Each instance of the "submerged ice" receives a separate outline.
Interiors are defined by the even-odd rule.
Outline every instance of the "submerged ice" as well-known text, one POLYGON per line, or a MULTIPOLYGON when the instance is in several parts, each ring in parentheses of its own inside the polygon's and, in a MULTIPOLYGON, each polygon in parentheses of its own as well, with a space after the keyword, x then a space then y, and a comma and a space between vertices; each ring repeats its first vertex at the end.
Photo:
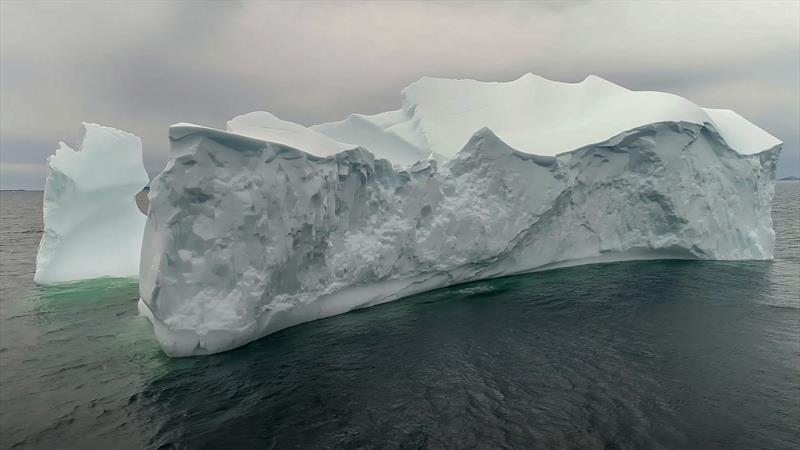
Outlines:
POLYGON ((404 110, 307 128, 259 112, 230 121, 228 132, 182 123, 170 129, 174 157, 151 185, 151 204, 142 251, 139 310, 153 322, 156 335, 167 355, 181 356, 222 352, 289 326, 453 284, 587 262, 650 258, 771 259, 773 242, 770 206, 780 142, 734 113, 722 110, 705 110, 682 98, 659 93, 634 93, 598 78, 571 85, 528 76, 511 83, 424 79, 404 91, 404 110), (624 100, 636 94, 647 94, 640 100, 624 100))
POLYGON ((105 277, 138 277, 142 237, 146 218, 139 210, 134 198, 147 184, 149 179, 142 162, 142 143, 136 135, 91 123, 84 123, 84 136, 79 150, 75 151, 62 142, 56 151, 49 159, 43 206, 44 233, 41 240, 36 260, 35 283, 48 284, 105 277))

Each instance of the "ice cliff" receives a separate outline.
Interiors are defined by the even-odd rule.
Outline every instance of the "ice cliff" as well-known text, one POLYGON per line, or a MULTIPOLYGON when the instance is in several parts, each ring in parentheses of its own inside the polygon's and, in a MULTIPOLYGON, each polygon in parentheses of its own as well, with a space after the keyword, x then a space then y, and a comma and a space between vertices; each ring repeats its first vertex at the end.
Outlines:
POLYGON ((530 75, 510 83, 484 83, 466 80, 423 79, 403 91, 403 110, 371 116, 353 116, 343 122, 306 128, 260 112, 231 120, 228 132, 182 123, 170 128, 173 157, 151 186, 150 207, 142 250, 139 309, 153 321, 155 333, 165 352, 174 357, 226 351, 286 327, 453 284, 580 263, 650 258, 771 259, 773 244, 770 207, 780 142, 736 114, 725 110, 706 110, 671 94, 630 91, 595 77, 576 84, 558 83, 530 75))
POLYGON ((49 157, 43 205, 44 231, 37 254, 34 281, 40 285, 104 277, 137 277, 143 232, 146 218, 139 210, 135 202, 135 195, 147 185, 149 179, 142 162, 142 146, 139 137, 126 132, 90 123, 83 123, 84 133, 79 151, 75 151, 62 142, 54 154, 49 157))

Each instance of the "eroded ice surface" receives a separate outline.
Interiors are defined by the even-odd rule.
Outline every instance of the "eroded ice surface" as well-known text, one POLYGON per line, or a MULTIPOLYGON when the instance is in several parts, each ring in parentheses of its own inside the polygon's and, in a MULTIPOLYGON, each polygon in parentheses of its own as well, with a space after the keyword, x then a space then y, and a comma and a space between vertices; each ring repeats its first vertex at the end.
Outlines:
MULTIPOLYGON (((512 147, 488 128, 477 127, 462 143, 463 149, 442 165, 429 158, 400 171, 362 147, 322 157, 286 145, 187 124, 171 127, 173 158, 151 185, 151 204, 142 252, 140 311, 152 320, 156 335, 166 353, 175 357, 226 351, 285 327, 457 283, 531 271, 565 264, 638 258, 763 259, 772 257, 773 239, 770 209, 779 144, 765 138, 760 152, 732 148, 703 115, 701 124, 682 120, 654 122, 624 130, 597 143, 584 143, 563 154, 532 155, 512 147)), ((429 126, 422 121, 430 142, 451 142, 441 123, 429 126)), ((500 110, 490 108, 485 123, 493 123, 500 110)), ((518 136, 516 143, 537 143, 537 139, 518 136)), ((545 142, 557 142, 532 124, 545 142)), ((755 142, 755 131, 739 142, 755 142)), ((444 155, 449 144, 436 144, 444 155)))
POLYGON ((44 195, 43 210, 44 233, 41 239, 36 261, 35 283, 48 284, 104 277, 138 277, 139 261, 142 239, 146 218, 139 210, 135 202, 135 195, 147 185, 149 179, 143 164, 141 140, 133 134, 91 123, 84 123, 84 136, 79 150, 75 151, 62 142, 56 152, 48 158, 48 171, 44 195))

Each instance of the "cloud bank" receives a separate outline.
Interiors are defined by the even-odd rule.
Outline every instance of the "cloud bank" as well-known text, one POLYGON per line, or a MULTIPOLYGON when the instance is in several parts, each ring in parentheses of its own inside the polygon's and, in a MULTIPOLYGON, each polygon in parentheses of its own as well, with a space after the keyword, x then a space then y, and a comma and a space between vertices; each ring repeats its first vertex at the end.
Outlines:
POLYGON ((168 153, 167 126, 184 120, 221 128, 230 117, 254 110, 267 110, 282 118, 306 125, 340 119, 353 112, 374 113, 399 107, 399 89, 424 75, 510 81, 529 71, 562 81, 579 81, 593 73, 631 89, 673 92, 705 107, 732 108, 785 142, 778 176, 800 174, 800 2, 591 2, 563 3, 269 2, 1 2, 0 9, 0 184, 4 188, 42 188, 45 160, 61 139, 73 144, 78 140, 81 121, 96 122, 133 132, 143 138, 147 170, 153 175, 162 169, 168 153))

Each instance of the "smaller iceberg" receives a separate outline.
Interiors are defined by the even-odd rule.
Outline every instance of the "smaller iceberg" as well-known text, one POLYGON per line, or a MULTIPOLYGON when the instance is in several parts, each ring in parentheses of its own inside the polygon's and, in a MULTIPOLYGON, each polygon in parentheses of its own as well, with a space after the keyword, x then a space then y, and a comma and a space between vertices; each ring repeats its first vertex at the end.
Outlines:
POLYGON ((77 152, 62 142, 55 153, 48 158, 48 171, 44 194, 43 213, 44 231, 37 254, 34 281, 43 285, 105 277, 138 277, 141 246, 146 217, 139 211, 134 197, 148 184, 149 178, 143 164, 141 139, 135 135, 112 128, 84 122, 82 144, 77 152))

